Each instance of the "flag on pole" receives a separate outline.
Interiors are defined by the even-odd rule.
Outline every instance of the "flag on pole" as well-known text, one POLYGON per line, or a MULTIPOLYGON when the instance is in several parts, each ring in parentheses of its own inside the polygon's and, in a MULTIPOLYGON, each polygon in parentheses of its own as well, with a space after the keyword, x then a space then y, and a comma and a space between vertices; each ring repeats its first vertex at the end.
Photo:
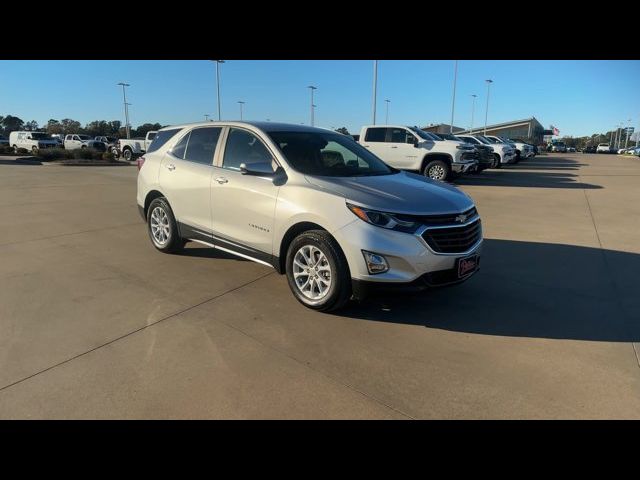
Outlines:
POLYGON ((556 136, 560 135, 559 134, 559 130, 555 127, 553 127, 553 134, 556 136))

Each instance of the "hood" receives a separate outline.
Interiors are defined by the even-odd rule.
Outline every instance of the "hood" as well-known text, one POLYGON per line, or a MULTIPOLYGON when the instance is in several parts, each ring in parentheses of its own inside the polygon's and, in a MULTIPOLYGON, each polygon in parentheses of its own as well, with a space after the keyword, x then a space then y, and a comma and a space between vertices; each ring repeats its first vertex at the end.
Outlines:
POLYGON ((470 197, 460 190, 448 184, 429 179, 421 175, 405 172, 389 175, 357 177, 325 177, 305 175, 306 180, 313 185, 334 194, 343 196, 346 200, 362 206, 386 212, 419 215, 430 215, 454 213, 465 211, 474 205, 470 197))

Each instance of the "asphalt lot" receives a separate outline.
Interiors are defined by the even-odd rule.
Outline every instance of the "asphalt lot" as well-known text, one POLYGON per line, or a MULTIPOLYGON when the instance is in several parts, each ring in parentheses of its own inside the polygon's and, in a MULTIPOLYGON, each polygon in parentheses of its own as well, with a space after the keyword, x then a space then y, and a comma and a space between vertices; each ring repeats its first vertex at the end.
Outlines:
POLYGON ((610 155, 552 154, 456 182, 475 199, 483 219, 485 242, 481 271, 465 284, 416 296, 372 301, 332 315, 312 312, 294 301, 285 279, 269 268, 192 244, 183 256, 163 255, 152 248, 135 204, 136 167, 72 167, 36 165, 0 156, 0 418, 640 418, 640 158, 610 155))

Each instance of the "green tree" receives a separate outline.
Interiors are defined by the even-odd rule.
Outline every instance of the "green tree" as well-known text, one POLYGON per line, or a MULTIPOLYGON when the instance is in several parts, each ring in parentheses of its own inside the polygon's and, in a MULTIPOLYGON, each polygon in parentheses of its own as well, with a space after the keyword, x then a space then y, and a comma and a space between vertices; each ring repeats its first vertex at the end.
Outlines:
POLYGON ((85 127, 86 133, 92 136, 99 136, 110 135, 111 131, 109 124, 103 120, 97 120, 87 124, 85 127))
POLYGON ((24 129, 24 121, 18 117, 12 116, 13 115, 8 115, 2 118, 2 127, 5 135, 7 135, 7 137, 10 132, 24 129))
POLYGON ((342 134, 347 135, 351 135, 346 127, 341 127, 335 130, 335 131, 342 134))
POLYGON ((80 122, 70 119, 66 118, 66 119, 61 120, 60 125, 61 123, 62 129, 64 134, 76 134, 81 132, 81 126, 80 122))
POLYGON ((30 131, 37 131, 39 126, 37 121, 33 120, 32 121, 26 122, 24 125, 25 130, 30 131))
POLYGON ((118 120, 115 120, 108 122, 109 130, 109 135, 118 135, 119 131, 121 127, 122 126, 120 121, 118 120))
POLYGON ((163 127, 158 123, 153 124, 149 123, 144 123, 146 124, 141 125, 136 129, 131 129, 131 137, 145 137, 148 132, 154 130, 158 130, 163 127))
POLYGON ((47 123, 46 130, 47 134, 51 135, 54 134, 63 134, 64 130, 62 125, 58 120, 54 119, 50 119, 47 123))

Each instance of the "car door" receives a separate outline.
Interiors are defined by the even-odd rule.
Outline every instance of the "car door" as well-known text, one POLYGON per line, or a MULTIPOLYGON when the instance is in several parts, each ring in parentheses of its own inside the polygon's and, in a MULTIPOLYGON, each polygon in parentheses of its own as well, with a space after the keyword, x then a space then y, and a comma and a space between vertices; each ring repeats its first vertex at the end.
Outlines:
POLYGON ((373 154, 386 161, 386 158, 390 152, 385 140, 387 132, 387 128, 383 127, 371 127, 366 129, 364 141, 362 144, 365 148, 369 149, 373 154))
POLYGON ((407 129, 399 127, 387 128, 386 144, 389 151, 388 156, 389 160, 388 163, 396 168, 405 169, 411 169, 415 168, 420 151, 414 146, 418 140, 416 136, 407 129))
POLYGON ((274 215, 279 188, 276 181, 268 176, 249 175, 240 172, 240 165, 244 163, 248 166, 259 163, 270 165, 274 173, 278 167, 274 154, 256 134, 246 129, 235 127, 229 127, 226 133, 224 150, 219 157, 219 163, 213 168, 214 172, 212 181, 211 196, 214 238, 217 245, 252 258, 268 262, 272 254, 274 215))
POLYGON ((222 127, 196 127, 185 133, 170 150, 166 153, 161 162, 159 177, 160 186, 169 201, 183 237, 203 240, 211 238, 211 195, 210 195, 214 156, 218 145, 222 127))

